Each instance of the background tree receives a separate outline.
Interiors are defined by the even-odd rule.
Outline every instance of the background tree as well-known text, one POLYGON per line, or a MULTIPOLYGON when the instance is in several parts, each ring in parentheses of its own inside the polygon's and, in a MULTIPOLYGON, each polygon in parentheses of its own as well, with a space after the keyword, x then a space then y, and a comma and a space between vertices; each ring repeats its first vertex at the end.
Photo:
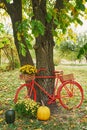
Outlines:
POLYGON ((62 56, 62 58, 72 61, 76 61, 77 57, 76 46, 76 44, 71 41, 67 40, 68 41, 63 41, 60 45, 59 49, 62 56))
POLYGON ((17 62, 19 62, 18 57, 17 59, 18 55, 17 57, 17 52, 14 45, 13 41, 13 37, 11 35, 7 35, 5 34, 1 37, 0 38, 0 50, 2 51, 1 55, 2 53, 2 59, 6 60, 4 59, 6 56, 8 63, 5 67, 4 69, 10 70, 15 69, 16 66, 17 68, 17 62), (3 56, 4 54, 4 58, 3 56))
POLYGON ((68 60, 73 61, 79 60, 80 61, 84 58, 85 58, 87 62, 87 34, 86 33, 82 33, 84 34, 74 35, 72 34, 73 39, 70 39, 69 34, 67 38, 65 34, 63 37, 63 40, 61 40, 59 45, 56 46, 58 46, 57 49, 58 51, 59 49, 60 57, 68 60))
POLYGON ((85 57, 87 63, 87 33, 84 34, 79 36, 78 35, 77 43, 78 53, 77 58, 80 59, 84 58, 85 57))

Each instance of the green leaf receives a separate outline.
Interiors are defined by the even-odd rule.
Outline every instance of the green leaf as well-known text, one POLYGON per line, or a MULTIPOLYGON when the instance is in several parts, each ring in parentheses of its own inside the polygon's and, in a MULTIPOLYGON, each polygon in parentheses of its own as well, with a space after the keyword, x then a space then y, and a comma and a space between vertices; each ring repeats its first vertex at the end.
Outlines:
POLYGON ((29 50, 30 48, 32 51, 32 45, 30 43, 29 39, 27 37, 26 42, 29 50))
POLYGON ((44 35, 45 28, 43 24, 42 25, 41 21, 35 20, 33 20, 31 24, 32 28, 32 32, 36 38, 37 37, 40 35, 44 35))
POLYGON ((58 32, 56 30, 52 30, 53 36, 57 37, 58 36, 58 32))
POLYGON ((84 54, 84 50, 85 49, 81 48, 77 56, 78 59, 82 58, 80 57, 84 54))
POLYGON ((87 52, 87 42, 84 46, 85 51, 87 52))
POLYGON ((78 18, 76 18, 76 21, 81 25, 84 23, 78 18))
POLYGON ((9 2, 10 4, 11 0, 6 0, 8 4, 9 2))
POLYGON ((1 22, 0 25, 0 33, 4 33, 5 31, 4 30, 4 26, 1 22))
POLYGON ((52 19, 52 14, 51 13, 47 13, 46 19, 49 24, 52 19))
POLYGON ((25 45, 22 43, 18 44, 20 45, 19 52, 20 53, 24 56, 26 56, 26 52, 25 45))
POLYGON ((82 10, 80 11, 85 11, 85 7, 82 3, 80 6, 79 4, 79 8, 82 10))
POLYGON ((0 43, 0 48, 3 48, 4 46, 4 44, 2 43, 0 43))
POLYGON ((59 25, 57 17, 55 20, 54 18, 54 23, 55 25, 59 25))
POLYGON ((25 48, 22 48, 21 53, 23 56, 26 56, 26 52, 25 48))

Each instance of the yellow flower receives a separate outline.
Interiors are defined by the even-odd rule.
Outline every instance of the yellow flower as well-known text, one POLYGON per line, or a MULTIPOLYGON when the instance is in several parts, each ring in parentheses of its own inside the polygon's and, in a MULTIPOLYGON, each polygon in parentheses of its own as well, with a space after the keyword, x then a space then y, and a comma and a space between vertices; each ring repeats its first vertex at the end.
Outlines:
POLYGON ((15 109, 18 113, 19 111, 19 115, 21 113, 22 114, 26 114, 32 117, 36 117, 38 106, 39 108, 39 104, 33 100, 31 99, 21 99, 23 100, 18 100, 18 101, 15 106, 15 109))
POLYGON ((21 67, 20 68, 20 72, 26 74, 30 74, 28 75, 33 74, 37 73, 37 70, 35 66, 30 65, 26 64, 28 65, 25 65, 21 67))

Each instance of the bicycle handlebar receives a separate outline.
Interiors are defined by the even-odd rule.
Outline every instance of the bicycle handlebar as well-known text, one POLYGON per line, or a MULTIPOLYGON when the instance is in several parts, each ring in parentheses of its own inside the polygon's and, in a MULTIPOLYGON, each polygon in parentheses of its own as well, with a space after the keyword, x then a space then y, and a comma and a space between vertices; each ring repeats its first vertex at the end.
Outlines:
MULTIPOLYGON (((55 74, 63 74, 63 71, 61 70, 56 71, 56 70, 52 72, 55 74)), ((41 71, 47 71, 47 69, 45 68, 41 68, 36 72, 39 73, 41 71)))
POLYGON ((41 71, 47 71, 46 68, 39 68, 41 69, 37 70, 37 74, 38 73, 41 71))

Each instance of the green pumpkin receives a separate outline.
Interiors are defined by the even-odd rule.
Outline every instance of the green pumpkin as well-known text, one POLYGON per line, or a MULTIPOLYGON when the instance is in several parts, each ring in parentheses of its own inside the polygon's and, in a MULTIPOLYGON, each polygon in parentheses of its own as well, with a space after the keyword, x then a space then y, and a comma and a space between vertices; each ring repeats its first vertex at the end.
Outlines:
POLYGON ((15 119, 15 111, 13 110, 7 110, 5 114, 5 121, 8 123, 6 124, 14 123, 15 119))

